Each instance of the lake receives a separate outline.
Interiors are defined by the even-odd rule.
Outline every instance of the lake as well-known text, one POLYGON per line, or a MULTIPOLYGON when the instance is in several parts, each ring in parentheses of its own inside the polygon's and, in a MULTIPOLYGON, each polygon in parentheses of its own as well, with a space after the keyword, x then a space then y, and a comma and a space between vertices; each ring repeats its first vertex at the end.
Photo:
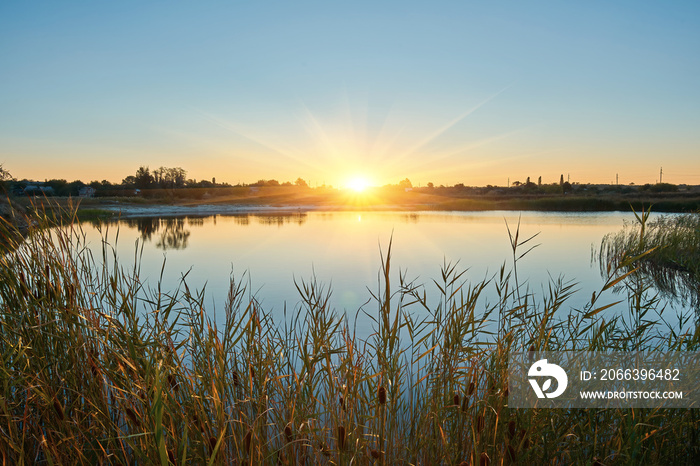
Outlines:
MULTIPOLYGON (((332 289, 331 303, 336 310, 353 318, 361 306, 369 313, 376 312, 377 303, 366 304, 371 296, 369 289, 377 293, 381 256, 392 240, 392 267, 395 290, 399 271, 424 286, 429 299, 437 299, 437 288, 432 279, 438 280, 444 263, 458 263, 457 269, 467 270, 464 276, 470 283, 490 278, 505 264, 509 270, 514 264, 506 222, 514 234, 520 220, 520 241, 538 233, 520 252, 525 252, 530 245, 539 245, 518 262, 520 284, 526 283, 540 301, 551 280, 563 276, 564 280, 576 282, 578 291, 567 303, 565 310, 586 305, 593 291, 598 292, 603 283, 598 266, 592 263, 592 248, 597 248, 606 234, 616 232, 627 222, 635 222, 632 212, 576 213, 492 211, 479 212, 261 212, 248 214, 171 217, 147 217, 125 218, 109 226, 108 238, 113 244, 118 230, 117 250, 123 264, 132 264, 136 242, 143 243, 141 277, 155 287, 165 260, 164 289, 174 289, 180 276, 189 271, 187 282, 190 288, 200 289, 206 285, 206 310, 220 321, 231 275, 247 282, 265 309, 281 320, 285 306, 288 312, 298 306, 300 298, 294 283, 314 277, 332 289)), ((84 228, 92 245, 99 246, 99 233, 95 227, 85 223, 84 228)), ((370 332, 369 323, 360 316, 358 332, 365 335, 370 332)), ((496 300, 494 286, 489 286, 484 296, 484 303, 496 300)), ((624 297, 610 294, 601 305, 624 297)), ((606 312, 622 312, 627 308, 621 304, 606 312)))

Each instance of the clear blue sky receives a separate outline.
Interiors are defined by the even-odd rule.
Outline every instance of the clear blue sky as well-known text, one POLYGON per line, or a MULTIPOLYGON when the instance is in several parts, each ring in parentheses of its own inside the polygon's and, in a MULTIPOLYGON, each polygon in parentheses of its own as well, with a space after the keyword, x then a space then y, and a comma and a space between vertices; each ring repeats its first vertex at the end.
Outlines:
POLYGON ((557 182, 561 173, 579 182, 613 182, 617 173, 621 183, 655 183, 663 165, 665 182, 700 184, 700 2, 558 2, 327 2, 6 2, 0 3, 0 163, 17 178, 56 178, 119 181, 140 166, 183 166, 191 178, 212 178, 233 183, 270 178, 342 185, 349 177, 364 176, 380 184, 408 178, 417 183, 484 185, 542 177, 544 182, 557 182))

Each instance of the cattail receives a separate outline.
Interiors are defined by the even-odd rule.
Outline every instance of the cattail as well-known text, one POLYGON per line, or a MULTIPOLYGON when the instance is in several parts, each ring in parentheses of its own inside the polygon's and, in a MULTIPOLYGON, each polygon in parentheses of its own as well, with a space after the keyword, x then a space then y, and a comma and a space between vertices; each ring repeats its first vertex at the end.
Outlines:
POLYGON ((379 403, 383 405, 384 404, 386 403, 386 388, 385 390, 384 386, 380 386, 378 390, 378 399, 379 403))
POLYGON ((339 403, 340 407, 342 410, 346 410, 344 397, 342 395, 340 396, 339 397, 339 403))
POLYGON ((476 428, 479 433, 484 429, 485 425, 485 420, 483 415, 478 415, 477 418, 476 428))
POLYGON ((210 451, 213 451, 215 448, 217 443, 217 439, 214 437, 210 437, 209 439, 209 443, 210 451))
POLYGON ((293 439, 293 432, 291 426, 288 424, 287 424, 284 429, 284 433, 287 443, 291 442, 293 439))
POLYGON ((480 456, 480 463, 479 461, 480 466, 489 466, 491 461, 490 458, 486 452, 482 452, 480 456))
POLYGON ((457 392, 453 397, 453 405, 454 405, 458 407, 460 406, 460 396, 457 392))
POLYGON ((506 386, 503 391, 503 397, 506 398, 507 398, 509 394, 509 390, 508 386, 506 386))
POLYGON ((22 294, 25 299, 29 296, 29 288, 27 285, 25 277, 22 271, 20 271, 19 277, 21 285, 21 290, 22 294))
POLYGON ((508 445, 507 452, 507 456, 511 463, 516 461, 516 452, 513 446, 512 445, 508 445))
POLYGON ((88 364, 89 362, 91 372, 94 378, 98 378, 99 376, 99 370, 97 366, 91 353, 93 352, 89 352, 88 355, 88 364))
POLYGON ((460 461, 459 466, 470 466, 471 464, 471 462, 467 462, 466 460, 461 462, 460 461))
POLYGON ((373 448, 370 452, 370 456, 374 459, 379 459, 380 457, 380 452, 374 449, 373 448))
POLYGON ((253 367, 251 365, 250 370, 250 377, 254 379, 255 377, 255 371, 253 367))
POLYGON ((535 354, 536 349, 534 344, 532 344, 529 349, 528 357, 531 362, 534 360, 535 354))
POLYGON ((240 383, 238 373, 235 371, 233 371, 232 376, 233 383, 235 387, 238 387, 240 383))
POLYGON ((172 389, 176 391, 179 391, 179 383, 176 378, 175 375, 171 374, 170 373, 167 377, 169 383, 172 389))
POLYGON ((167 450, 167 455, 170 463, 172 464, 176 464, 174 452, 170 449, 167 450))
POLYGON ((340 425, 337 430, 338 438, 338 446, 339 450, 343 450, 345 449, 346 439, 346 431, 344 426, 340 425))
POLYGON ((474 382, 471 382, 469 386, 468 392, 468 396, 470 396, 470 397, 474 394, 476 387, 476 386, 474 382))
POLYGON ((140 426, 140 423, 136 415, 135 411, 130 408, 126 408, 126 411, 125 409, 126 414, 135 426, 138 427, 140 426))
MULTIPOLYGON (((530 442, 529 438, 525 438, 523 444, 523 449, 526 450, 530 447, 530 442)), ((524 431, 523 432, 524 434, 524 431)))
POLYGON ((515 435, 516 431, 516 424, 514 420, 510 420, 508 424, 508 439, 511 440, 512 440, 515 435))
POLYGON ((247 454, 250 454, 252 436, 252 432, 248 431, 244 438, 244 444, 245 450, 247 454))
POLYGON ((60 403, 57 399, 54 399, 53 403, 53 407, 59 419, 59 420, 63 421, 65 418, 65 416, 63 408, 60 403))

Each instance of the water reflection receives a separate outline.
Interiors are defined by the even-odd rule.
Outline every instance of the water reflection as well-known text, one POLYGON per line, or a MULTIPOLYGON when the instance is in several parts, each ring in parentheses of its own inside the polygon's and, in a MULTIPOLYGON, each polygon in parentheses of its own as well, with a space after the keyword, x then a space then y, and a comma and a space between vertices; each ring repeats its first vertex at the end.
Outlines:
MULTIPOLYGON (((223 307, 229 288, 231 273, 238 277, 245 274, 254 293, 264 308, 283 319, 284 309, 292 309, 298 302, 300 294, 294 283, 314 276, 333 289, 332 304, 337 311, 355 315, 369 298, 369 290, 376 292, 378 272, 381 268, 380 253, 392 240, 392 266, 397 284, 399 274, 423 284, 429 300, 438 300, 439 294, 431 279, 441 276, 441 264, 447 261, 466 271, 464 278, 472 284, 493 277, 504 264, 510 268, 512 254, 504 219, 512 226, 521 220, 521 234, 528 236, 538 233, 542 245, 518 262, 518 272, 525 286, 533 290, 547 288, 553 276, 574 280, 581 291, 567 302, 567 308, 581 309, 589 300, 592 292, 601 290, 602 282, 598 268, 591 266, 591 245, 599 245, 603 236, 618 229, 632 214, 616 213, 586 214, 488 212, 464 213, 424 212, 313 212, 274 214, 267 212, 152 218, 132 218, 119 221, 119 256, 133 257, 134 239, 144 243, 141 267, 141 276, 160 278, 164 259, 168 262, 163 277, 164 288, 176 286, 184 271, 192 270, 187 279, 190 289, 205 289, 217 311, 223 307)), ((495 290, 490 287, 484 292, 482 308, 499 299, 495 290)), ((372 332, 370 319, 360 320, 358 330, 372 332)), ((624 312, 627 306, 622 303, 605 312, 624 312)), ((93 244, 100 245, 101 241, 94 239, 93 244)))
MULTIPOLYGON (((694 308, 696 313, 700 315, 700 283, 692 273, 684 268, 671 263, 661 265, 646 261, 634 264, 637 269, 635 275, 640 278, 642 283, 648 284, 651 289, 656 291, 666 301, 684 307, 694 308)), ((634 274, 614 289, 618 292, 623 290, 634 281, 634 274)), ((601 275, 604 279, 608 278, 607 266, 601 265, 601 275)))
POLYGON ((188 247, 191 234, 191 228, 198 228, 210 223, 216 226, 218 216, 233 220, 236 225, 249 226, 253 222, 260 225, 281 227, 289 224, 302 225, 307 221, 307 213, 297 213, 273 214, 248 214, 197 216, 167 217, 139 217, 122 219, 111 223, 134 228, 139 232, 141 240, 147 243, 155 242, 157 248, 163 250, 182 250, 188 247))

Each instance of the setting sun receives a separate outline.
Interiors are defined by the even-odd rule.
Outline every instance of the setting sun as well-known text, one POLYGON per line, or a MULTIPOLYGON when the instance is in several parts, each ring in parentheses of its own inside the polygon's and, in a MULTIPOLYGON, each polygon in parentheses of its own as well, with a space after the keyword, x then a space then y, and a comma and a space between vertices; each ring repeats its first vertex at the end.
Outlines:
POLYGON ((355 177, 347 182, 346 187, 357 192, 362 192, 369 187, 369 183, 367 179, 363 177, 355 177))

